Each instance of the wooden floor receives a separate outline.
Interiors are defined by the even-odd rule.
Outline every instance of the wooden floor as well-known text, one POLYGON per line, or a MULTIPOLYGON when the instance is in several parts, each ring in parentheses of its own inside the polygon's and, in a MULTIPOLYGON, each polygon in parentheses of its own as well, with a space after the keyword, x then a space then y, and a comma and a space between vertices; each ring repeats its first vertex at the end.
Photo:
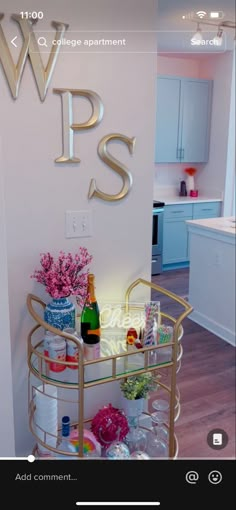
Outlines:
MULTIPOLYGON (((235 458, 235 348, 187 318, 183 321, 184 335, 182 342, 184 351, 180 370, 176 377, 181 396, 181 413, 176 425, 176 433, 179 444, 179 453, 178 458, 235 458), (216 450, 209 447, 207 443, 207 433, 215 428, 223 429, 229 436, 229 443, 224 449, 216 450)), ((169 271, 152 277, 152 282, 186 298, 188 294, 188 282, 189 274, 188 269, 179 269, 181 270, 169 271)), ((162 309, 174 316, 179 314, 176 307, 161 299, 162 309)), ((152 291, 152 299, 159 299, 160 295, 156 291, 152 291)))

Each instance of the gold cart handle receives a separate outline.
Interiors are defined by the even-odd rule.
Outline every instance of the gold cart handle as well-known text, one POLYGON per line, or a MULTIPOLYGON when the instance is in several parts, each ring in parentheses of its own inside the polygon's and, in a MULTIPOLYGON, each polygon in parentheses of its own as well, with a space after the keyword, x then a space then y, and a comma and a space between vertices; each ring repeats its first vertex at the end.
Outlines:
POLYGON ((167 296, 177 302, 185 308, 187 313, 185 316, 189 314, 193 311, 193 308, 187 301, 176 294, 164 288, 146 280, 139 278, 131 284, 128 288, 126 292, 125 298, 126 306, 128 305, 130 293, 137 285, 142 284, 159 292, 162 294, 167 296))

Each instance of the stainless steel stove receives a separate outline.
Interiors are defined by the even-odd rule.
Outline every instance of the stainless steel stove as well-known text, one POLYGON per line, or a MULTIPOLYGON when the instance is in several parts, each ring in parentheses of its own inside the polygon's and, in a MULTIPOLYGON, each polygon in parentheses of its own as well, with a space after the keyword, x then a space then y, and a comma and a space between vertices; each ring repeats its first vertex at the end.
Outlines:
POLYGON ((162 273, 162 263, 163 241, 163 223, 164 209, 165 203, 160 201, 153 201, 153 215, 152 238, 152 275, 154 275, 162 273))

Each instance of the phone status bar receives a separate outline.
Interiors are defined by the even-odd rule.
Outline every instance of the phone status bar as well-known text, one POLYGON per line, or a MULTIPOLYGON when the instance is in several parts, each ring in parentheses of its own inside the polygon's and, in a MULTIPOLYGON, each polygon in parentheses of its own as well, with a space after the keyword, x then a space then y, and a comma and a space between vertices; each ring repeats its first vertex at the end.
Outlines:
POLYGON ((209 12, 202 10, 198 10, 200 11, 192 11, 186 14, 184 14, 182 15, 182 19, 199 20, 199 21, 204 19, 205 20, 221 20, 223 19, 225 15, 223 11, 209 11, 209 12))

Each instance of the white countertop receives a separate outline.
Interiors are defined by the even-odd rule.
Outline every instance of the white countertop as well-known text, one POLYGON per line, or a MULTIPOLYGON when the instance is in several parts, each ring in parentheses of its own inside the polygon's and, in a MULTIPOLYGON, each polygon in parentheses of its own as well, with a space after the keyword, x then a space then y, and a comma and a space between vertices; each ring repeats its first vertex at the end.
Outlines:
POLYGON ((197 229, 201 229, 215 232, 220 233, 227 234, 231 236, 235 236, 236 234, 236 220, 234 216, 230 216, 232 217, 221 217, 205 219, 193 220, 186 220, 186 223, 193 227, 196 227, 197 229))
POLYGON ((177 196, 167 196, 169 197, 162 196, 158 196, 158 198, 156 194, 154 196, 154 200, 164 201, 165 205, 183 204, 209 202, 222 202, 222 198, 216 198, 202 195, 197 197, 185 196, 187 197, 177 196))

